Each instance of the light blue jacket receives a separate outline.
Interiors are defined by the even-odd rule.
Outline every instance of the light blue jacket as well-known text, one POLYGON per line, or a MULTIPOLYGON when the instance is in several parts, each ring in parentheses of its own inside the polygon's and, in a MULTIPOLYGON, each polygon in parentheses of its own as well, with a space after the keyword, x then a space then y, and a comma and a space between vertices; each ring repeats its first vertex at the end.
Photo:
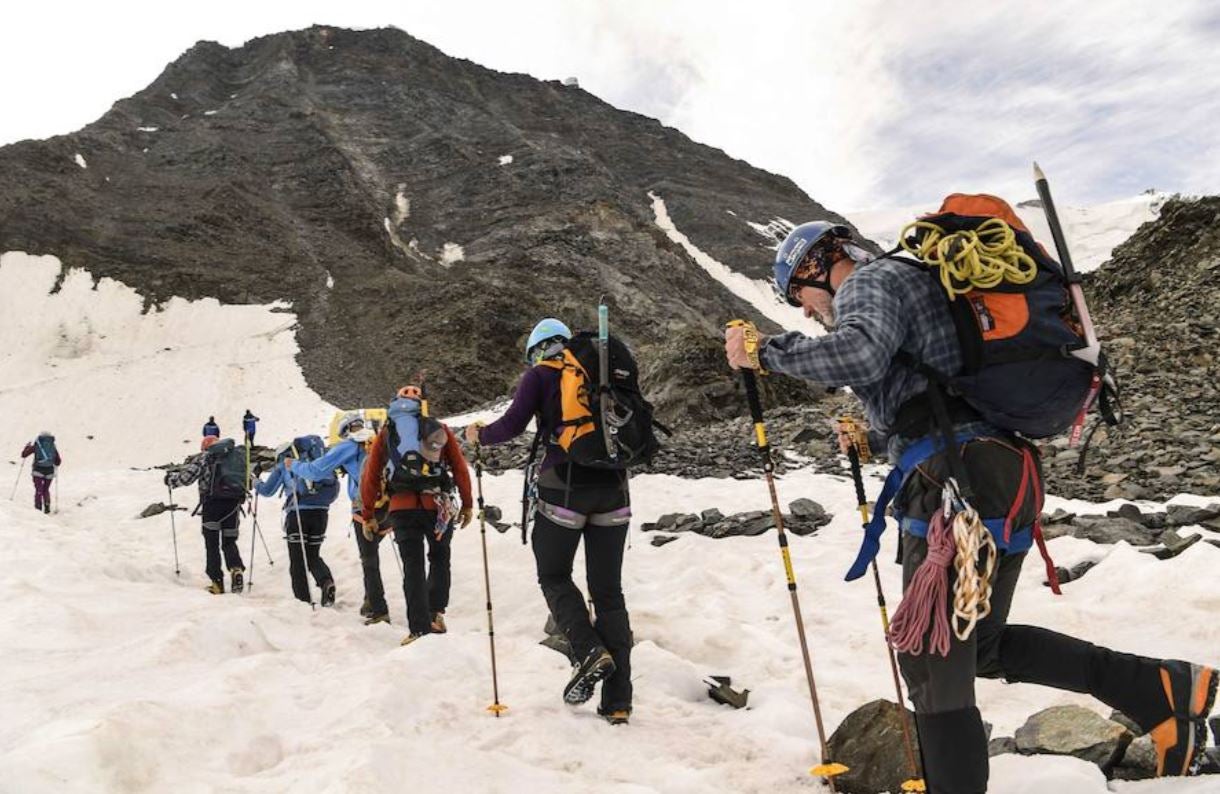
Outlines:
POLYGON ((298 505, 300 510, 327 510, 338 495, 337 484, 310 489, 310 482, 316 482, 325 478, 329 472, 321 472, 317 478, 297 477, 294 469, 303 462, 294 463, 293 471, 287 471, 281 461, 275 467, 265 481, 256 481, 255 487, 260 495, 268 497, 277 495, 282 489, 285 497, 283 508, 286 511, 294 510, 298 505), (293 491, 297 495, 296 499, 292 498, 293 491))
POLYGON ((345 439, 333 446, 321 457, 314 460, 294 463, 291 472, 293 476, 310 480, 318 480, 340 469, 348 476, 347 491, 352 503, 353 512, 360 512, 360 479, 365 462, 368 457, 363 444, 352 439, 345 439))

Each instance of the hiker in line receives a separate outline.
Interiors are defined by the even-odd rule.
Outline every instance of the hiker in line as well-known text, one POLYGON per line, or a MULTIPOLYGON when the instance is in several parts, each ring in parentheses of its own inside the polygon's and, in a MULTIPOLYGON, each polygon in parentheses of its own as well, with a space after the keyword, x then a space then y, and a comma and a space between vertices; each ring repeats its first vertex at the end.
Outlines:
POLYGON ((466 440, 488 446, 503 443, 523 433, 532 418, 545 442, 545 454, 538 468, 537 501, 532 540, 539 584, 552 615, 567 638, 574 656, 573 674, 562 692, 565 702, 576 705, 591 700, 598 682, 602 682, 599 714, 613 724, 626 724, 632 709, 631 657, 632 635, 621 582, 624 551, 630 518, 628 479, 626 471, 594 469, 571 462, 557 440, 564 428, 560 389, 563 352, 573 333, 560 321, 549 318, 537 323, 526 343, 526 370, 518 385, 513 401, 503 416, 486 426, 476 422, 465 429, 466 440), (592 621, 582 593, 572 579, 574 557, 582 537, 585 543, 586 578, 597 621, 592 621))
POLYGON ((219 426, 215 422, 214 416, 209 416, 208 421, 203 425, 202 432, 202 437, 212 437, 219 438, 221 434, 219 426))
MULTIPOLYGON (((725 349, 731 367, 770 370, 831 387, 849 386, 863 403, 873 431, 886 436, 890 460, 908 472, 924 441, 928 454, 894 499, 894 513, 901 516, 904 592, 928 554, 929 522, 935 524, 952 458, 937 451, 941 429, 933 418, 937 394, 949 400, 946 410, 973 493, 970 501, 985 523, 1007 523, 1011 532, 992 532, 997 548, 988 616, 979 621, 965 641, 941 634, 948 656, 925 649, 898 655, 913 703, 929 789, 941 794, 985 792, 989 771, 987 740, 975 698, 974 677, 1000 678, 1089 694, 1126 714, 1151 735, 1158 755, 1158 775, 1186 775, 1201 751, 1203 723, 1214 701, 1216 672, 1205 666, 1120 653, 1036 626, 1006 625, 1020 569, 1034 538, 1043 496, 1036 447, 986 422, 968 403, 929 387, 929 380, 914 370, 912 360, 949 375, 962 371, 963 354, 941 285, 916 264, 887 256, 873 259, 854 243, 847 227, 817 221, 798 226, 779 248, 775 261, 775 285, 780 295, 826 327, 827 334, 815 338, 793 331, 751 343, 750 329, 728 328, 725 349)), ((865 551, 849 576, 862 574, 872 557, 865 551)), ((1010 208, 993 213, 1020 222, 1010 208)), ((950 594, 957 578, 951 566, 947 573, 950 594)), ((934 557, 929 569, 945 567, 934 557)), ((881 498, 875 511, 885 517, 881 498)))
POLYGON ((182 465, 167 470, 164 481, 171 489, 184 487, 197 481, 200 501, 195 512, 201 513, 205 555, 205 571, 209 581, 208 591, 213 594, 223 594, 225 590, 221 557, 223 551, 224 565, 230 573, 230 590, 234 593, 243 593, 245 568, 237 544, 242 506, 248 495, 248 484, 245 473, 245 449, 234 444, 233 440, 207 436, 202 439, 200 453, 192 456, 182 465))
POLYGON ((362 530, 363 524, 360 518, 360 489, 361 475, 368 457, 368 451, 375 437, 371 429, 366 429, 364 419, 359 411, 347 413, 341 420, 337 430, 341 440, 318 459, 310 461, 286 461, 295 477, 308 481, 317 481, 341 471, 347 475, 347 492, 351 500, 352 520, 363 572, 365 594, 361 612, 366 625, 389 621, 384 589, 380 572, 378 548, 382 535, 376 532, 371 540, 366 539, 362 530))
POLYGON ((46 514, 51 513, 51 488, 52 482, 62 461, 53 435, 47 431, 41 431, 35 440, 27 443, 21 454, 22 458, 33 456, 31 467, 34 489, 34 505, 36 510, 41 510, 46 514))
POLYGON ((393 531, 403 563, 403 585, 409 633, 402 642, 404 646, 429 633, 447 633, 444 614, 449 602, 451 577, 451 544, 455 523, 466 528, 473 515, 470 471, 456 438, 448 427, 428 415, 422 389, 412 384, 401 388, 389 406, 388 417, 371 446, 360 485, 362 533, 366 543, 376 546, 378 535, 393 531), (388 509, 388 526, 382 526, 376 517, 378 510, 388 509), (455 485, 461 500, 460 510, 452 494, 455 485), (428 570, 425 577, 425 542, 427 549, 428 570))
POLYGON ((246 409, 242 421, 243 430, 247 446, 253 446, 255 434, 257 429, 257 423, 261 420, 248 409, 246 409))
POLYGON ((323 455, 324 447, 321 438, 315 435, 299 437, 277 449, 275 466, 266 480, 257 480, 254 485, 260 495, 270 497, 279 494, 283 496, 284 530, 288 548, 292 591, 296 599, 313 604, 307 573, 311 574, 321 593, 320 604, 325 607, 333 605, 336 598, 336 587, 332 573, 320 554, 328 523, 328 512, 339 491, 337 478, 332 471, 314 479, 294 476, 290 468, 295 462, 315 460, 323 455))

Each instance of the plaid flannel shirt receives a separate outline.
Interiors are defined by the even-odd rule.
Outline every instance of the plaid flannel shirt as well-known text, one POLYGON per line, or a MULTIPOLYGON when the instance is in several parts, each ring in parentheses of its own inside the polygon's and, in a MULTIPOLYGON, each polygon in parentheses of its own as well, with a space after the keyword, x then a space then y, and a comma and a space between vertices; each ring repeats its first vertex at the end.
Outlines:
POLYGON ((763 367, 830 387, 849 386, 864 404, 871 427, 889 438, 900 405, 926 390, 926 379, 894 359, 899 350, 905 350, 939 371, 951 375, 961 370, 962 358, 954 326, 938 284, 920 269, 893 259, 880 259, 860 265, 842 284, 833 299, 837 326, 824 336, 810 337, 796 331, 769 337, 759 352, 763 367))

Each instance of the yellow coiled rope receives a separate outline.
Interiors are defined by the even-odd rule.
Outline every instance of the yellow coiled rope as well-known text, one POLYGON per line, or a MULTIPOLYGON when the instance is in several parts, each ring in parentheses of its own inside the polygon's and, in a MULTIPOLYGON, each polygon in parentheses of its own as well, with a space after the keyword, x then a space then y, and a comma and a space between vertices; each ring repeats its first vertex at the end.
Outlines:
POLYGON ((951 299, 972 289, 991 289, 1004 282, 1020 285, 1033 281, 1037 274, 1037 263, 1019 246, 1013 228, 999 218, 990 218, 974 229, 947 234, 942 227, 928 221, 915 221, 905 226, 901 232, 902 248, 930 266, 938 268, 941 282, 951 299))

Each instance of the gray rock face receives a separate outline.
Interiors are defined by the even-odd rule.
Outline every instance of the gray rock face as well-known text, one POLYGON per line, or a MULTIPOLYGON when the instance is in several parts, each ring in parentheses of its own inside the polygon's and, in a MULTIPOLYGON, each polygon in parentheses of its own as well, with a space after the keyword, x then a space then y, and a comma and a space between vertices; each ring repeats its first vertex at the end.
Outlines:
MULTIPOLYGON (((334 405, 380 405, 407 373, 426 369, 438 412, 457 412, 505 394, 520 374, 521 344, 537 318, 558 315, 577 328, 594 326, 596 296, 607 295, 613 329, 642 353, 684 328, 716 336, 729 316, 753 319, 769 332, 778 329, 716 281, 657 227, 649 191, 663 199, 674 224, 701 250, 756 279, 769 275, 773 242, 746 223, 819 218, 848 222, 815 203, 789 180, 751 167, 641 115, 620 111, 579 88, 498 72, 447 55, 397 29, 356 31, 319 26, 255 39, 236 49, 201 41, 176 60, 148 88, 116 103, 101 119, 72 134, 0 147, 0 249, 56 254, 68 265, 120 280, 137 289, 151 306, 177 296, 243 303, 291 300, 299 320, 300 362, 309 385, 334 405), (87 171, 71 162, 78 151, 89 159, 87 171)), ((698 374, 686 367, 672 376, 689 384, 696 373, 715 388, 733 387, 733 374, 722 363, 698 374)), ((650 372, 650 385, 665 396, 668 375, 650 372)))
MULTIPOLYGON (((911 777, 909 764, 905 753, 901 719, 894 703, 886 700, 875 700, 860 707, 847 716, 831 736, 828 742, 830 759, 848 766, 850 771, 834 779, 837 790, 846 794, 877 794, 881 792, 900 792, 902 783, 911 777)), ((910 730, 914 731, 914 714, 906 709, 906 717, 910 730)))
POLYGON ((1083 517, 1078 517, 1070 524, 1056 524, 1045 528, 1045 534, 1047 538, 1057 537, 1065 534, 1103 544, 1111 544, 1123 541, 1135 546, 1150 546, 1156 544, 1159 534, 1139 523, 1128 518, 1116 517, 1083 517))
POLYGON ((989 756, 995 756, 1003 754, 1013 754, 1019 752, 1015 738, 1011 737, 997 737, 989 740, 988 745, 988 752, 989 756))
POLYGON ((1048 708, 1032 716, 1015 734, 1018 750, 1025 754, 1070 755, 1096 764, 1106 772, 1113 767, 1133 738, 1131 732, 1121 725, 1106 719, 1083 707, 1071 705, 1048 708))

